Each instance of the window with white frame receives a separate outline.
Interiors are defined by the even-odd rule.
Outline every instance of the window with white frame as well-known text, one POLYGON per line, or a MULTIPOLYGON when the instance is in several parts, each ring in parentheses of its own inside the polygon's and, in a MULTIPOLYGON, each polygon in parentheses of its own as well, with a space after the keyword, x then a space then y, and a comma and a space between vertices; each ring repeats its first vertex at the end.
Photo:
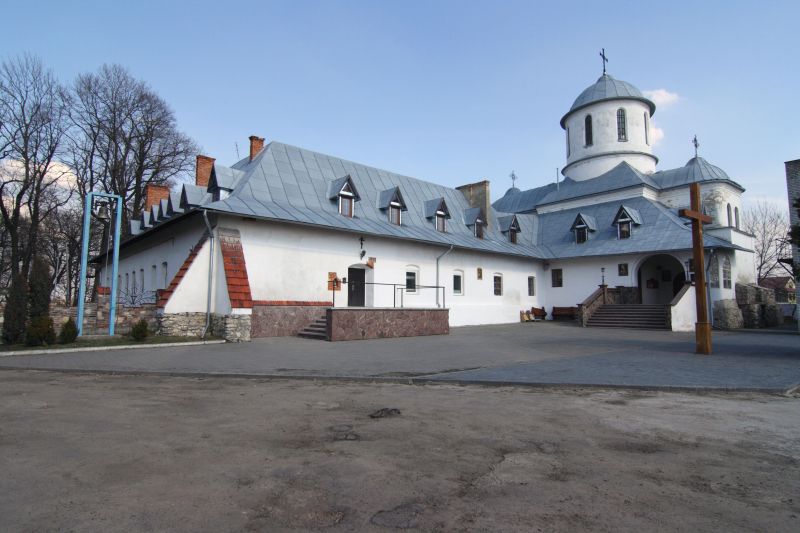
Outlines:
POLYGON ((483 239, 484 237, 484 233, 483 222, 481 219, 477 219, 474 225, 474 234, 476 238, 483 239))
POLYGON ((708 278, 709 286, 713 288, 719 288, 719 278, 720 280, 719 271, 719 264, 718 257, 713 254, 709 262, 709 271, 708 278))
POLYGON ((535 276, 528 276, 527 281, 528 292, 528 296, 535 296, 536 292, 535 286, 536 284, 536 280, 535 276))
POLYGON ((624 108, 618 109, 616 114, 617 118, 618 142, 627 142, 627 133, 626 112, 624 108))
POLYGON ((619 218, 617 223, 618 237, 620 239, 627 239, 631 237, 632 230, 631 232, 632 223, 631 219, 623 215, 623 217, 619 218))
POLYGON ((499 296, 503 295, 503 279, 502 274, 497 274, 497 273, 493 275, 493 291, 494 295, 499 296))
POLYGON ((435 222, 437 231, 442 232, 446 232, 446 214, 441 211, 437 211, 435 217, 435 222))
POLYGON ((581 244, 587 242, 588 238, 588 227, 584 224, 577 224, 574 229, 575 233, 576 243, 581 244))
POLYGON ((455 271, 453 274, 452 290, 454 295, 464 295, 464 277, 462 271, 455 271))
POLYGON ((351 195, 339 194, 339 213, 346 217, 352 218, 354 215, 354 199, 351 195))
POLYGON ((731 264, 730 260, 727 256, 723 260, 722 268, 722 272, 723 288, 728 289, 732 289, 731 264))
POLYGON ((396 202, 391 202, 388 209, 388 214, 389 222, 395 225, 401 225, 401 205, 396 202))

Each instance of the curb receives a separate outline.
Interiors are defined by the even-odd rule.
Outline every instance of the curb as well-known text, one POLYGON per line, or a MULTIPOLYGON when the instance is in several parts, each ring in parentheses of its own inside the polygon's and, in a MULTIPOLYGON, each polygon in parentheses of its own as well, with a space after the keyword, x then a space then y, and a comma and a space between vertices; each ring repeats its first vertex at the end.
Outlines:
POLYGON ((342 376, 307 375, 303 374, 272 374, 164 371, 67 369, 0 366, 0 371, 28 371, 51 372, 82 375, 152 376, 158 377, 209 378, 257 379, 268 381, 285 381, 338 382, 415 385, 415 386, 436 385, 475 386, 496 388, 501 387, 511 387, 533 389, 557 389, 562 388, 600 390, 608 389, 619 390, 630 390, 660 392, 678 392, 699 394, 716 393, 755 393, 788 396, 800 389, 800 384, 795 384, 787 388, 729 387, 684 386, 599 384, 587 383, 518 382, 500 381, 448 379, 444 378, 412 377, 342 376))
POLYGON ((102 351, 124 350, 150 348, 174 347, 204 345, 219 344, 223 344, 227 341, 221 340, 209 340, 207 341, 195 341, 185 342, 163 343, 138 344, 134 345, 120 345, 102 346, 79 348, 42 349, 38 350, 21 350, 0 352, 0 357, 5 357, 25 355, 34 355, 57 354, 102 351))

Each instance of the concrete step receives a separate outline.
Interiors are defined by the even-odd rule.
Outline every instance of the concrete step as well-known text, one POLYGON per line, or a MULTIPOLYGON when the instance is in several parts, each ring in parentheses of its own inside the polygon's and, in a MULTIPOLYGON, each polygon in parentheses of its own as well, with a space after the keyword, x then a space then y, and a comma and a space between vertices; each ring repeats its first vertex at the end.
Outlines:
POLYGON ((305 338, 321 340, 328 340, 327 333, 323 332, 313 331, 306 329, 299 331, 298 336, 305 338))

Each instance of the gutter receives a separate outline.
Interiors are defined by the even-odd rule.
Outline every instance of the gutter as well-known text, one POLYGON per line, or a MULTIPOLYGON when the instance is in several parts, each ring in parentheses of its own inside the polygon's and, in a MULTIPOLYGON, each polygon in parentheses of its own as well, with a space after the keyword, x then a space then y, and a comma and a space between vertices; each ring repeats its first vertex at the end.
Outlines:
POLYGON ((440 307, 438 290, 439 284, 439 269, 440 259, 454 250, 454 245, 451 244, 448 250, 444 252, 436 257, 436 287, 437 285, 436 294, 436 303, 437 307, 440 307))
POLYGON ((211 316, 211 304, 212 292, 213 270, 214 248, 214 237, 213 230, 208 219, 207 210, 203 208, 203 218, 209 235, 210 247, 208 271, 207 294, 207 304, 205 325, 201 337, 204 340, 210 328, 211 316))

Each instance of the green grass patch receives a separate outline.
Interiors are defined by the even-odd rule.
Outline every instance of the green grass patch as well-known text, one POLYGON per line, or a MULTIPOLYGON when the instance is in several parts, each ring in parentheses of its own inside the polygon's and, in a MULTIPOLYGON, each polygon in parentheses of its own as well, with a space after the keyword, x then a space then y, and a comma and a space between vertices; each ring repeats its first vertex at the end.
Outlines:
MULTIPOLYGON (((0 352, 24 350, 61 349, 83 348, 94 347, 112 347, 132 345, 142 345, 172 343, 192 342, 204 340, 198 337, 162 336, 149 336, 145 339, 141 341, 135 341, 127 336, 116 336, 112 337, 94 336, 86 338, 79 338, 75 342, 67 344, 56 344, 45 346, 28 346, 16 344, 12 345, 4 344, 0 345, 0 352)), ((207 336, 205 340, 221 340, 217 337, 207 336)))

